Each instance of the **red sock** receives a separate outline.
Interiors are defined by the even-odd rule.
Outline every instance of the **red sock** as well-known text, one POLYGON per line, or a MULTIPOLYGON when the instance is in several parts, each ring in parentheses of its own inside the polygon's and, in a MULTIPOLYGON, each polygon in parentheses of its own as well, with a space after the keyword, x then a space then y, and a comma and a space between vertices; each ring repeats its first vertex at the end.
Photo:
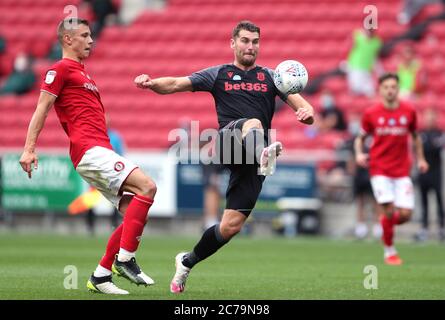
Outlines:
POLYGON ((109 239, 107 244, 106 251, 100 262, 100 265, 105 268, 109 270, 111 270, 112 265, 114 261, 115 256, 119 251, 122 232, 123 228, 123 224, 120 224, 111 235, 109 239))
POLYGON ((149 209, 153 203, 153 199, 139 195, 135 195, 129 204, 123 219, 123 228, 122 235, 120 243, 120 247, 128 251, 133 252, 137 250, 140 240, 141 235, 142 235, 149 209))
POLYGON ((385 245, 388 246, 392 246, 393 244, 394 230, 394 224, 392 218, 388 218, 385 214, 382 214, 380 221, 383 231, 382 239, 385 245))

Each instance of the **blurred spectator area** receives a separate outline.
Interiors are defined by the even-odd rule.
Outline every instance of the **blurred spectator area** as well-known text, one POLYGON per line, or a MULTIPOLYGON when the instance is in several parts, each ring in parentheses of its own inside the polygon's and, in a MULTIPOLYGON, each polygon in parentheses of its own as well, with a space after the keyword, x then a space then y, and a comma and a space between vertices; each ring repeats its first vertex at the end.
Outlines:
MULTIPOLYGON (((152 76, 184 76, 208 66, 233 62, 233 53, 229 45, 232 28, 239 20, 248 19, 261 26, 261 46, 258 64, 272 68, 284 59, 296 59, 305 64, 309 72, 309 82, 322 73, 337 68, 347 57, 352 29, 362 28, 363 10, 369 1, 348 0, 326 1, 298 0, 247 0, 240 2, 236 0, 169 0, 163 10, 143 10, 131 25, 105 26, 90 59, 85 62, 87 70, 97 84, 106 109, 116 129, 121 132, 130 149, 161 149, 173 144, 167 138, 169 131, 177 127, 178 115, 200 121, 200 130, 217 126, 213 99, 208 93, 186 93, 164 96, 136 89, 132 82, 137 74, 146 73, 152 76)), ((46 69, 54 62, 45 58, 56 38, 56 25, 63 17, 63 7, 69 3, 79 5, 82 1, 48 0, 0 0, 0 34, 5 36, 7 48, 0 67, 12 70, 12 62, 18 52, 26 50, 35 58, 33 66, 39 80, 33 91, 23 96, 6 96, 0 98, 0 146, 5 147, 23 147, 28 122, 35 107, 39 92, 38 88, 46 69)), ((425 63, 429 77, 428 88, 415 103, 420 111, 434 104, 444 116, 445 114, 445 21, 432 24, 421 41, 414 43, 414 47, 425 63)), ((277 129, 277 139, 283 141, 286 150, 334 150, 345 138, 346 133, 328 132, 312 134, 299 124, 290 108, 284 107, 274 116, 273 127, 277 129)), ((312 95, 302 94, 320 111, 320 94, 323 89, 328 90, 334 95, 336 103, 348 119, 349 113, 361 113, 373 101, 364 97, 352 97, 348 92, 345 77, 331 77, 324 82, 319 92, 312 95)), ((397 19, 402 3, 397 0, 377 0, 372 3, 378 8, 378 34, 385 41, 404 32, 408 26, 399 24, 397 19)), ((55 113, 51 112, 38 144, 42 147, 68 147, 68 142, 57 121, 55 113)), ((398 45, 382 63, 387 71, 396 71, 398 45)), ((433 14, 442 9, 440 3, 424 7, 423 15, 433 14)), ((95 16, 82 5, 80 15, 90 19, 95 16)), ((441 116, 441 126, 445 127, 445 117, 441 116)))

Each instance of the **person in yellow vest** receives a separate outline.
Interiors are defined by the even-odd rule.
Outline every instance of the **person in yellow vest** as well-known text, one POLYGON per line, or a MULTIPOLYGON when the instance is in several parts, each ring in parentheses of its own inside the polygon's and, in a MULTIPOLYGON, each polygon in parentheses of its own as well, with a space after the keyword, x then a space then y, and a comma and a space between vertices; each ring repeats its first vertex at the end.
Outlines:
POLYGON ((412 45, 408 44, 403 49, 401 53, 401 60, 398 66, 397 74, 398 74, 400 81, 400 96, 404 98, 413 98, 414 94, 421 92, 424 85, 426 81, 426 76, 422 69, 422 65, 420 59, 416 58, 416 53, 412 45))
POLYGON ((364 95, 369 97, 373 97, 375 93, 375 89, 374 80, 372 74, 375 67, 378 61, 378 55, 383 43, 379 36, 375 33, 375 29, 365 29, 361 30, 355 30, 353 33, 353 42, 351 50, 349 52, 347 60, 348 65, 347 70, 347 79, 350 92, 356 95, 364 95))

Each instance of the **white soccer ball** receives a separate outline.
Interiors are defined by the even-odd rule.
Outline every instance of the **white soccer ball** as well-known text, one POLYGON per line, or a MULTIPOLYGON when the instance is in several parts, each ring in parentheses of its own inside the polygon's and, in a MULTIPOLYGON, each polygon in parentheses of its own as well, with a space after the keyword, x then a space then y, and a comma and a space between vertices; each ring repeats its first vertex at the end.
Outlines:
POLYGON ((285 60, 278 65, 275 70, 274 75, 274 83, 278 90, 285 94, 291 94, 300 93, 304 89, 307 84, 308 80, 308 73, 304 65, 298 61, 292 60, 285 60))

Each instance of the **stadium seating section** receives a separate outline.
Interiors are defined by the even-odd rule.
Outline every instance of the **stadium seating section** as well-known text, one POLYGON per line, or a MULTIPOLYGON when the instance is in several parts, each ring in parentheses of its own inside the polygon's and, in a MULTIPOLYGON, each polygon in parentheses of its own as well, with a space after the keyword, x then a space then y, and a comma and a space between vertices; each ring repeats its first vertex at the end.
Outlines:
MULTIPOLYGON (((163 76, 184 76, 211 65, 233 62, 233 53, 229 46, 230 32, 238 20, 249 19, 261 26, 261 48, 258 64, 272 68, 284 59, 297 59, 307 66, 310 79, 325 71, 336 68, 346 57, 350 44, 350 37, 353 30, 362 26, 364 1, 348 0, 333 1, 291 0, 224 0, 170 0, 163 11, 145 11, 129 26, 112 26, 105 28, 90 59, 86 61, 86 68, 98 85, 106 110, 109 114, 114 127, 122 132, 129 148, 160 149, 169 147, 168 133, 186 119, 199 120, 201 129, 218 126, 212 97, 206 93, 181 93, 174 95, 163 96, 137 89, 133 84, 134 77, 141 73, 147 73, 154 77, 163 76)), ((52 62, 44 58, 55 40, 55 26, 64 15, 62 9, 68 2, 64 0, 0 0, 0 33, 7 39, 7 51, 0 68, 11 71, 13 58, 20 50, 29 50, 35 57, 35 68, 40 80, 52 62)), ((445 22, 433 25, 424 39, 415 45, 422 58, 428 62, 429 88, 416 105, 421 110, 435 104, 445 114, 445 22)), ((34 91, 23 96, 1 96, 0 147, 23 147, 28 122, 35 107, 39 91, 38 83, 34 91)), ((278 129, 278 137, 288 149, 317 148, 332 148, 345 137, 337 134, 320 135, 312 139, 306 137, 303 125, 299 125, 290 108, 284 107, 275 115, 273 127, 278 129)), ((386 0, 375 0, 374 4, 378 7, 378 33, 385 40, 401 33, 406 29, 397 23, 396 16, 400 8, 400 1, 386 0)), ((368 99, 350 96, 345 80, 342 76, 328 79, 323 86, 334 92, 339 106, 348 114, 361 112, 371 103, 368 99)), ((51 112, 39 142, 41 147, 67 147, 68 142, 58 123, 55 112, 51 112)), ((390 57, 383 62, 386 69, 394 70, 398 46, 390 57)), ((320 93, 306 97, 318 110, 320 93)), ((431 14, 438 10, 438 6, 431 6, 427 8, 431 14)), ((82 11, 87 17, 91 18, 91 12, 82 11)), ((69 3, 79 4, 78 0, 69 3)))

